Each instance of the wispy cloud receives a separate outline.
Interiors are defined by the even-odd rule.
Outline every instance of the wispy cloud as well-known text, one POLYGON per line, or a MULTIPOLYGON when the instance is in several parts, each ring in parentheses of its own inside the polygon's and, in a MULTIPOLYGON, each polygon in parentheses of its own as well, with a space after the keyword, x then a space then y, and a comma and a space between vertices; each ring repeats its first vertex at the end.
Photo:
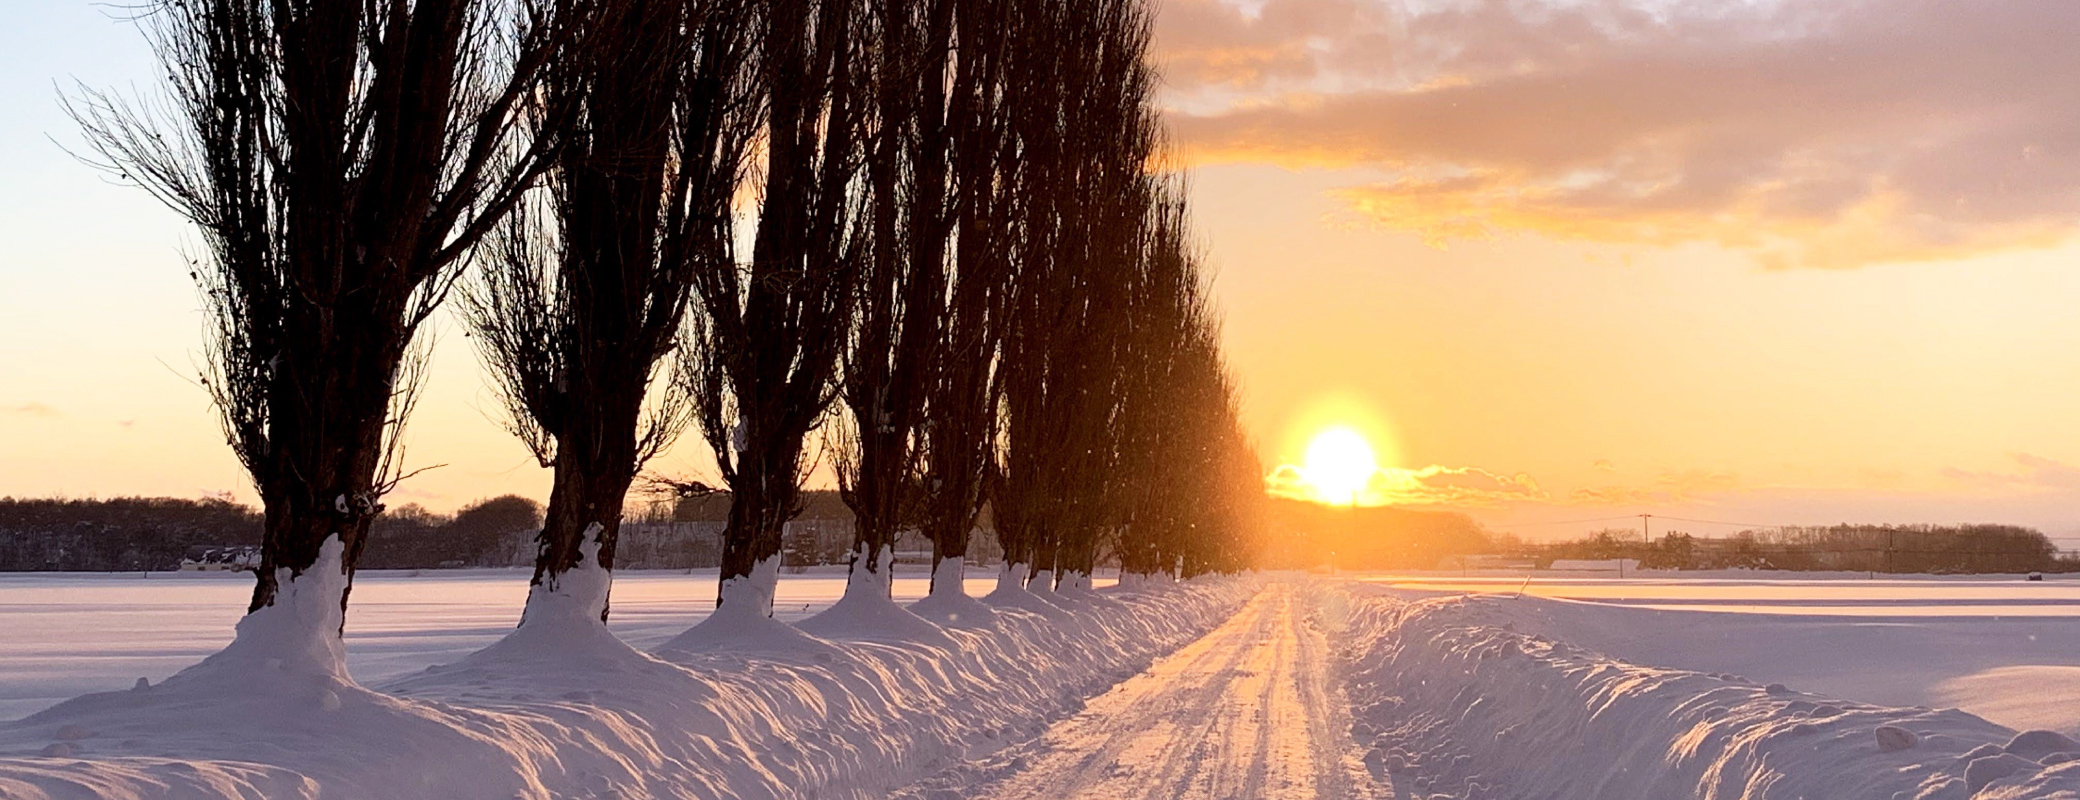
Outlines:
POLYGON ((1970 484, 1983 487, 2022 488, 2058 491, 2080 491, 2080 468, 2060 461, 2026 453, 2014 453, 2009 456, 2020 470, 2015 472, 1987 472, 1948 468, 1943 471, 1944 476, 1970 484))
POLYGON ((8 407, 6 410, 10 413, 26 416, 45 418, 53 418, 61 416, 61 412, 52 406, 39 402, 34 401, 8 407))
POLYGON ((1743 486, 1738 476, 1729 472, 1693 469, 1663 472, 1647 485, 1609 485, 1578 488, 1568 495, 1569 504, 1587 506, 1659 506, 1695 502, 1709 495, 1740 490, 1743 486))
MULTIPOLYGON (((1463 507, 1495 507, 1512 502, 1544 500, 1550 496, 1530 475, 1499 473, 1476 467, 1449 467, 1433 465, 1418 469, 1380 468, 1372 474, 1356 498, 1359 505, 1426 505, 1463 507)), ((1320 499, 1297 465, 1280 465, 1267 479, 1268 490, 1275 495, 1299 499, 1320 499)))
POLYGON ((1417 232, 1437 244, 1527 230, 1561 238, 1658 244, 1703 241, 1744 249, 1775 266, 1848 267, 1887 261, 1941 258, 2060 241, 2080 230, 2080 106, 2069 99, 2080 69, 2070 32, 2080 29, 2080 4, 2062 0, 2006 0, 1967 4, 1936 0, 1781 0, 1763 3, 1494 0, 1442 4, 1348 0, 1271 0, 1252 10, 1220 0, 1177 0, 1165 6, 1158 39, 1167 57, 1174 127, 1188 159, 1371 168, 1385 178, 1340 192, 1355 216, 1378 225, 1417 232))

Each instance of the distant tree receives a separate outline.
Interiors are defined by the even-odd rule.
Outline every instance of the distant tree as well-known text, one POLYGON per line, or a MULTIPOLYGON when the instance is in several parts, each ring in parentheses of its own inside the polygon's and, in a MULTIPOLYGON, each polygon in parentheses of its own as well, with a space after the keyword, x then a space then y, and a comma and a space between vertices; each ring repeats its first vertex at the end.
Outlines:
POLYGON ((458 557, 471 566, 506 566, 510 555, 509 547, 516 533, 540 530, 543 520, 543 507, 534 500, 514 495, 505 495, 476 502, 459 509, 448 523, 446 535, 454 544, 458 557))
POLYGON ((1696 549, 1694 537, 1686 533, 1672 532, 1663 535, 1661 539, 1651 547, 1645 549, 1640 558, 1640 567, 1646 569, 1683 570, 1696 568, 1696 549))
POLYGON ((1726 538, 1706 538, 1675 532, 1648 546, 1637 541, 1635 533, 1621 530, 1603 531, 1585 539, 1544 545, 1545 558, 1638 558, 1648 568, 1765 569, 1796 571, 1825 570, 1909 573, 2022 573, 2034 571, 2066 571, 2077 565, 2062 556, 2046 535, 2033 529, 2003 525, 1841 525, 1821 527, 1790 526, 1770 529, 1745 530, 1726 538))
POLYGON ((357 568, 378 569, 410 569, 439 567, 445 559, 444 528, 450 520, 415 503, 385 510, 372 521, 367 537, 369 544, 357 568))
MULTIPOLYGON (((400 431, 410 411, 425 351, 411 348, 415 333, 445 295, 458 262, 513 205, 548 163, 555 139, 519 136, 523 108, 540 100, 535 83, 559 29, 550 3, 441 0, 304 3, 285 0, 225 0, 221 2, 157 2, 143 17, 167 75, 170 96, 163 115, 98 94, 73 109, 106 164, 196 223, 206 250, 193 270, 213 320, 207 385, 231 443, 256 485, 265 511, 261 563, 248 611, 260 614, 287 592, 303 603, 344 607, 353 574, 385 494, 400 478, 400 431), (343 573, 314 582, 321 597, 288 587, 316 567, 343 573)), ((322 646, 280 638, 234 642, 293 661, 293 668, 339 673, 337 637, 309 607, 288 611, 322 646)))
MULTIPOLYGON (((1491 552, 1494 546, 1483 529, 1464 513, 1416 510, 1392 506, 1327 506, 1316 502, 1286 498, 1272 498, 1263 502, 1264 527, 1280 532, 1287 540, 1275 557, 1282 566, 1309 567, 1328 563, 1342 569, 1430 569, 1458 556, 1491 552)), ((1584 558, 1588 555, 1561 555, 1566 558, 1584 558)))

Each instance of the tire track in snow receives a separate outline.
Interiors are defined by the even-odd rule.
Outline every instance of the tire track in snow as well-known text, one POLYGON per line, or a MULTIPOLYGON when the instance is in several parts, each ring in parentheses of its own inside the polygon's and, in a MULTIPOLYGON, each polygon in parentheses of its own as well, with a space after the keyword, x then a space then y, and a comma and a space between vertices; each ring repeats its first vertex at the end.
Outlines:
POLYGON ((1034 739, 910 787, 902 796, 917 798, 987 798, 1009 800, 1070 797, 1115 800, 1139 798, 1368 798, 1385 796, 1371 782, 1349 734, 1348 710, 1330 675, 1327 638, 1309 622, 1307 593, 1293 582, 1275 582, 1219 628, 1088 702, 1083 710, 1034 739))

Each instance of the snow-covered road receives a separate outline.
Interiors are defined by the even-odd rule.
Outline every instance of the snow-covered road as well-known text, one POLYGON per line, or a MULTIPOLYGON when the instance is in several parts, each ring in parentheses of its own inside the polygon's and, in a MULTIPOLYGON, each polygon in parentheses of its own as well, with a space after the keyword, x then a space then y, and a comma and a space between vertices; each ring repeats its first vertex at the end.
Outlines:
POLYGON ((1365 798, 1378 796, 1349 734, 1348 708, 1331 675, 1327 638, 1310 619, 1310 587, 1298 582, 1275 582, 1221 627, 1090 701, 1080 713, 1056 724, 1040 737, 918 784, 906 796, 924 798, 1177 798, 1365 798))

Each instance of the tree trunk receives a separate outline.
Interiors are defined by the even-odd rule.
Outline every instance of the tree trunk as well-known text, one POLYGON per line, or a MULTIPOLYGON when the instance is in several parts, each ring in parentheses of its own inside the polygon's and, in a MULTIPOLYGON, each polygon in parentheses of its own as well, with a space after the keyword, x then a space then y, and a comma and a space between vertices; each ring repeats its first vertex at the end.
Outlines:
POLYGON ((611 574, 626 494, 633 477, 635 428, 632 415, 626 415, 627 423, 611 437, 620 445, 609 452, 583 447, 584 441, 574 436, 560 441, 551 494, 538 540, 537 559, 521 624, 550 615, 571 614, 605 622, 609 613, 611 574), (573 571, 585 573, 585 577, 566 580, 573 571))
POLYGON ((732 492, 732 503, 723 534, 724 539, 716 607, 735 607, 760 617, 771 617, 780 564, 784 525, 799 512, 799 488, 793 475, 801 447, 801 436, 794 437, 792 448, 784 443, 761 457, 741 452, 732 492), (776 462, 775 453, 784 458, 784 466, 776 462))

